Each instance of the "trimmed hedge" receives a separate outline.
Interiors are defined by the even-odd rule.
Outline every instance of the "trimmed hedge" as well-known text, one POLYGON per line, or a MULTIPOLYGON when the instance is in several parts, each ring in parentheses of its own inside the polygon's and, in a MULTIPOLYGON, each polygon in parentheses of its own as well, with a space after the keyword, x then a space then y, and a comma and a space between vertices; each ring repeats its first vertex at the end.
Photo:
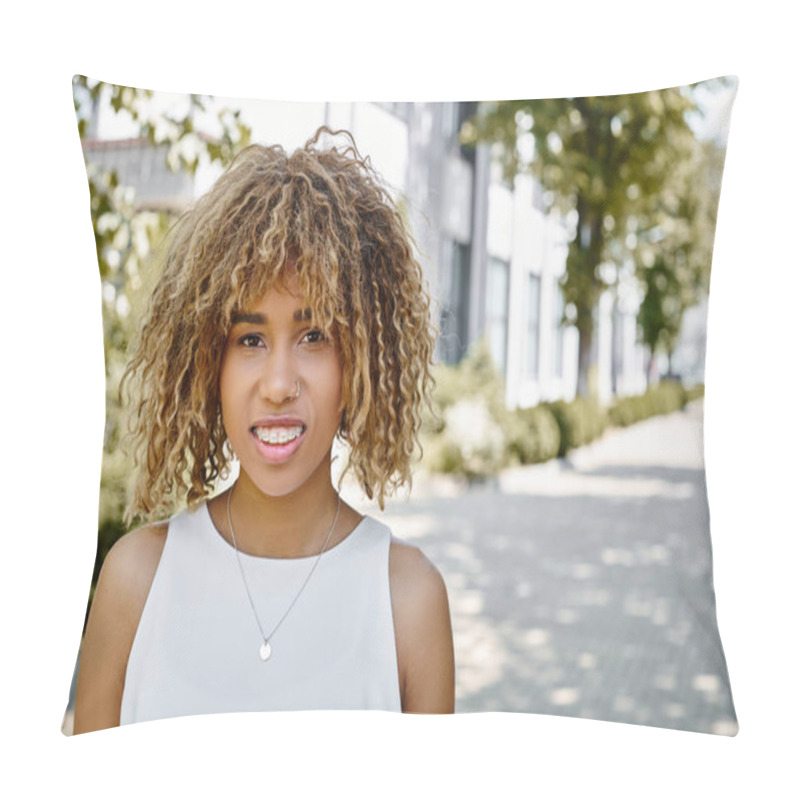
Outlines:
POLYGON ((704 384, 697 384, 685 390, 687 402, 691 402, 705 396, 704 395, 704 384))
POLYGON ((512 431, 509 438, 508 447, 510 455, 522 464, 540 463, 558 456, 561 438, 559 426, 555 416, 549 408, 541 405, 517 410, 513 413, 512 431))
POLYGON ((561 400, 510 411, 504 407, 501 378, 494 369, 485 343, 480 343, 458 367, 437 366, 433 402, 435 415, 426 415, 423 424, 423 463, 431 471, 460 474, 470 478, 480 478, 495 474, 510 463, 533 464, 564 456, 570 450, 588 444, 601 436, 609 425, 625 427, 653 416, 681 410, 689 402, 703 396, 705 387, 701 384, 686 390, 679 381, 664 380, 641 395, 619 398, 607 410, 591 399, 580 397, 568 402, 561 400))
POLYGON ((558 401, 545 404, 555 418, 560 431, 560 439, 558 457, 564 456, 568 450, 587 444, 600 436, 608 425, 608 416, 606 411, 593 400, 579 397, 570 402, 558 401))
POLYGON ((689 399, 688 393, 678 381, 663 381, 656 386, 648 388, 644 394, 620 398, 613 403, 608 411, 609 419, 613 425, 623 427, 630 425, 656 415, 670 413, 684 408, 689 399))
POLYGON ((423 465, 434 472, 455 473, 471 478, 492 476, 509 463, 507 445, 512 414, 505 408, 503 379, 494 368, 488 346, 484 340, 480 340, 470 350, 458 366, 437 365, 434 369, 435 386, 432 399, 433 413, 424 412, 421 435, 423 450, 423 465))

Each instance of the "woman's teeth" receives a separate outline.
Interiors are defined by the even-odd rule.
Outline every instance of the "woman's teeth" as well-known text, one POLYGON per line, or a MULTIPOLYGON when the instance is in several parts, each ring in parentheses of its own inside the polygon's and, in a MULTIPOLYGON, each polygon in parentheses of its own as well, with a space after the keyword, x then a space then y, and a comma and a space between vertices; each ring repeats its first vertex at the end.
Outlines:
POLYGON ((300 426, 288 428, 280 427, 267 427, 261 428, 257 427, 253 429, 256 436, 263 442, 269 444, 285 444, 297 438, 304 431, 304 426, 300 426))

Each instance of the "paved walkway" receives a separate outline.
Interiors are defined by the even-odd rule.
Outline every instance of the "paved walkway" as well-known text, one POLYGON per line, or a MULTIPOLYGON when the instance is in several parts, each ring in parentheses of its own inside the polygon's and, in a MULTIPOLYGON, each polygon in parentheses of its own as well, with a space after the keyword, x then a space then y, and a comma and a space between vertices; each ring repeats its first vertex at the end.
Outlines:
POLYGON ((506 711, 548 713, 726 734, 737 730, 716 623, 711 568, 702 438, 702 401, 680 412, 614 431, 563 461, 508 471, 492 483, 468 488, 446 480, 432 480, 416 487, 411 500, 388 503, 384 517, 396 534, 421 546, 443 573, 450 594, 457 662, 457 712, 506 711))

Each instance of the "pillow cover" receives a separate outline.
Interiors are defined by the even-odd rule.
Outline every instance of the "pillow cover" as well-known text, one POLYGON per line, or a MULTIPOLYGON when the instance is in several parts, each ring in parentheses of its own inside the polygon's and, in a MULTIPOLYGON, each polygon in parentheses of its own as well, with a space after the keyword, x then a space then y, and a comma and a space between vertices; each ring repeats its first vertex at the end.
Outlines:
MULTIPOLYGON (((389 524, 395 535, 420 546, 442 572, 450 597, 456 659, 456 712, 507 711, 556 714, 730 735, 738 730, 723 649, 717 629, 702 443, 705 325, 713 236, 735 79, 724 79, 633 95, 496 102, 301 104, 176 95, 109 85, 76 75, 74 90, 101 275, 108 392, 95 581, 106 553, 127 528, 122 520, 130 489, 131 463, 121 443, 125 416, 116 397, 128 350, 156 276, 158 245, 172 220, 209 188, 233 156, 251 141, 298 148, 322 125, 349 130, 385 181, 411 229, 433 298, 439 331, 433 413, 423 420, 423 458, 409 499, 390 499, 384 513, 345 478, 343 498, 389 524)), ((70 732, 74 682, 64 728, 70 732)))

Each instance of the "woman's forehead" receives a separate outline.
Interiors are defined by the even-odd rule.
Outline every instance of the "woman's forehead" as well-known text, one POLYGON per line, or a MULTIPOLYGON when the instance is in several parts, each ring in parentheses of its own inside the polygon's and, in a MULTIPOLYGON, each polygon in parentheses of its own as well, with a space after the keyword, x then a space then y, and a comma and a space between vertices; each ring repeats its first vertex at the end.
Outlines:
POLYGON ((293 307, 293 312, 299 309, 303 315, 303 319, 318 318, 316 323, 325 325, 326 320, 332 321, 338 305, 336 289, 328 284, 323 274, 315 274, 317 270, 308 268, 308 262, 300 262, 299 267, 297 259, 287 258, 279 268, 265 266, 260 270, 256 269, 249 272, 248 278, 239 291, 233 310, 233 319, 257 310, 271 297, 293 307))
POLYGON ((322 296, 315 297, 304 289, 297 273, 280 276, 263 290, 255 287, 241 299, 241 304, 233 310, 231 325, 243 322, 254 323, 261 323, 280 318, 287 321, 296 322, 315 320, 317 324, 325 324, 324 320, 331 315, 332 309, 322 296))
POLYGON ((261 285, 255 284, 251 286, 250 290, 243 299, 244 306, 248 307, 262 305, 270 296, 275 296, 284 301, 296 303, 300 305, 310 305, 308 293, 305 289, 296 270, 292 267, 284 267, 274 278, 261 285))
POLYGON ((289 285, 277 282, 258 293, 252 294, 244 300, 242 308, 235 316, 269 308, 274 310, 280 309, 283 314, 290 314, 298 321, 309 318, 311 314, 310 306, 311 304, 299 284, 289 285))

